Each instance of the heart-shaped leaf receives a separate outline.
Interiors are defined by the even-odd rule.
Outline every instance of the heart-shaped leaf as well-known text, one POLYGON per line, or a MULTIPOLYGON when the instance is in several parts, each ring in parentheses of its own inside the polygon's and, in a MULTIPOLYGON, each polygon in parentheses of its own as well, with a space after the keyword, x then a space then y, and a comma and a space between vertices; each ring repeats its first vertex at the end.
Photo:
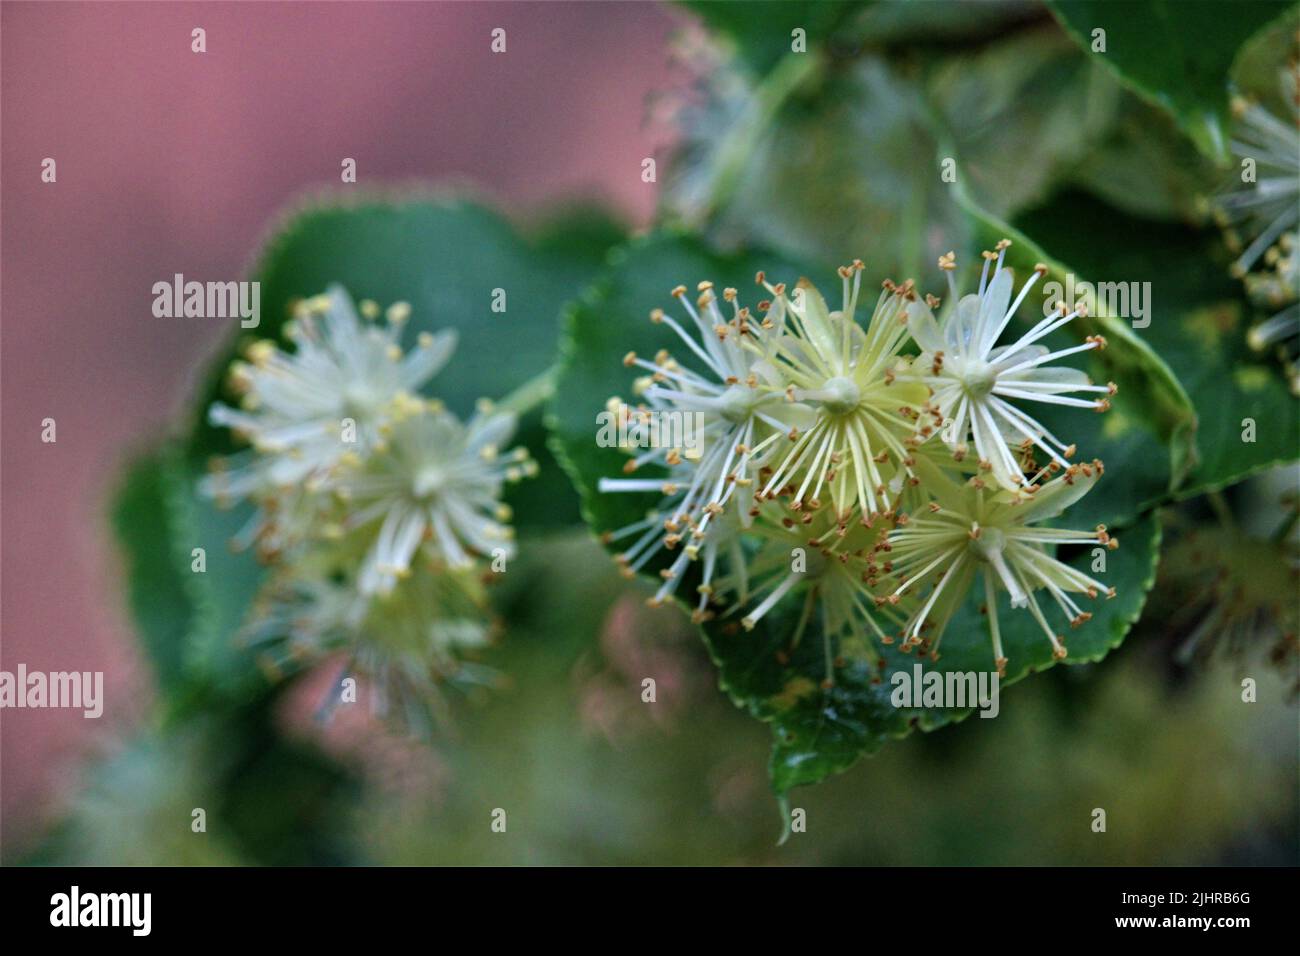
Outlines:
POLYGON ((1226 161, 1229 108, 1228 75, 1239 49, 1251 36, 1290 7, 1291 3, 1254 0, 1249 3, 1161 0, 1052 0, 1048 3, 1084 50, 1110 69, 1139 94, 1171 112, 1201 150, 1219 162, 1226 161))

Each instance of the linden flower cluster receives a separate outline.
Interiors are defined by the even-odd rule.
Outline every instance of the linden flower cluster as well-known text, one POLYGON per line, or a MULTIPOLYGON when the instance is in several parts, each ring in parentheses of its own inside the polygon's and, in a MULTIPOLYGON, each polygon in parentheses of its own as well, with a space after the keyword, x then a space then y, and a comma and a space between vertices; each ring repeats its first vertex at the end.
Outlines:
POLYGON ((938 262, 949 278, 950 306, 888 279, 868 312, 861 299, 862 262, 841 268, 842 304, 834 311, 807 279, 792 288, 756 276, 768 295, 752 313, 732 290, 701 282, 693 299, 682 285, 672 292, 686 318, 683 322, 656 308, 650 320, 669 328, 684 347, 680 360, 666 349, 649 360, 629 352, 623 363, 647 373, 635 382, 636 405, 614 398, 609 405, 625 420, 647 427, 655 416, 690 413, 704 422, 691 446, 638 450, 621 476, 600 479, 602 493, 659 493, 661 503, 643 519, 605 535, 623 546, 616 559, 629 575, 657 561, 662 582, 651 601, 665 601, 691 579, 695 620, 733 614, 749 630, 792 592, 803 595, 790 643, 797 644, 816 614, 822 626, 828 687, 838 656, 861 653, 876 660, 878 644, 937 656, 943 632, 972 587, 980 587, 987 603, 994 665, 1005 673, 997 594, 1032 617, 1058 658, 1066 656, 1065 640, 1048 613, 1076 628, 1091 617, 1075 596, 1114 596, 1114 590, 1053 556, 1058 544, 1118 546, 1103 526, 1085 532, 1038 526, 1087 492, 1104 472, 1101 461, 1073 462, 1076 451, 1034 417, 1045 404, 1105 412, 1116 386, 1094 384, 1082 371, 1057 363, 1068 356, 1106 347, 1100 335, 1054 351, 1043 340, 1085 313, 1060 303, 1036 324, 1007 335, 1012 319, 1046 269, 1038 265, 1016 293, 1003 239, 985 258, 977 292, 958 297, 952 252, 938 262), (632 473, 657 464, 655 477, 632 477, 632 473))
POLYGON ((1217 197, 1213 210, 1237 257, 1230 267, 1233 275, 1243 280, 1250 299, 1270 316, 1251 328, 1247 339, 1254 351, 1275 351, 1286 369, 1291 390, 1300 396, 1300 253, 1297 249, 1300 209, 1300 55, 1281 71, 1281 95, 1291 110, 1283 119, 1258 104, 1238 99, 1232 104, 1239 124, 1231 147, 1238 159, 1251 162, 1256 176, 1246 187, 1217 197))
POLYGON ((418 729, 430 725, 440 699, 439 682, 480 682, 481 675, 458 659, 457 651, 486 644, 493 631, 484 596, 482 559, 508 559, 515 554, 509 509, 500 501, 504 486, 536 472, 525 450, 504 451, 516 427, 515 415, 482 401, 472 419, 461 421, 438 402, 417 394, 447 362, 455 347, 455 332, 422 333, 408 352, 400 344, 410 305, 393 303, 381 320, 377 304, 363 300, 359 312, 343 288, 337 287, 299 304, 286 328, 291 350, 264 339, 252 344, 230 370, 230 385, 241 398, 238 409, 216 402, 208 419, 250 443, 251 449, 214 463, 200 490, 224 504, 249 499, 256 510, 234 543, 253 547, 275 570, 248 631, 273 668, 342 651, 348 657, 343 673, 371 679, 373 708, 418 729))

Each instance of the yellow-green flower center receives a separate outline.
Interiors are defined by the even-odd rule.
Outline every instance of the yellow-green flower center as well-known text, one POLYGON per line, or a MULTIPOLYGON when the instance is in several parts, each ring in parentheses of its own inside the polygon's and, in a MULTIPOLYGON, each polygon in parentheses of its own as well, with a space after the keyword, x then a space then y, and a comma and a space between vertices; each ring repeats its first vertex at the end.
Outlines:
POLYGON ((857 408, 861 400, 861 393, 856 383, 847 377, 838 376, 828 379, 821 390, 825 396, 822 401, 823 407, 832 414, 841 415, 850 413, 857 408))

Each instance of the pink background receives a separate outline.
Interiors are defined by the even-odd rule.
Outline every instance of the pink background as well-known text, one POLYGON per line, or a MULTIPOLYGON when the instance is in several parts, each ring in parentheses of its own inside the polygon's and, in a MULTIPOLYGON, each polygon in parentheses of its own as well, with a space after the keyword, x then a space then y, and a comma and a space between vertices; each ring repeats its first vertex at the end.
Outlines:
POLYGON ((647 95, 672 85, 665 45, 680 19, 659 5, 637 3, 177 4, 4 3, 0 10, 0 153, 3 161, 0 392, 3 493, 0 503, 0 667, 106 671, 105 716, 93 722, 74 710, 4 710, 0 736, 0 803, 6 854, 18 851, 57 807, 81 760, 146 715, 151 685, 128 623, 106 516, 107 495, 131 450, 167 430, 188 391, 190 376, 222 330, 203 320, 153 318, 151 284, 179 272, 205 280, 239 277, 275 212, 303 189, 338 184, 342 157, 357 159, 359 184, 470 176, 512 213, 526 213, 561 198, 596 193, 636 224, 648 220, 657 197, 640 178, 641 158, 661 152, 665 132, 647 124, 647 95), (490 53, 490 30, 507 29, 508 54, 490 53), (40 421, 56 418, 58 443, 40 442, 40 421), (191 29, 207 29, 207 53, 191 53, 191 29), (44 157, 57 159, 57 184, 40 182, 44 157))

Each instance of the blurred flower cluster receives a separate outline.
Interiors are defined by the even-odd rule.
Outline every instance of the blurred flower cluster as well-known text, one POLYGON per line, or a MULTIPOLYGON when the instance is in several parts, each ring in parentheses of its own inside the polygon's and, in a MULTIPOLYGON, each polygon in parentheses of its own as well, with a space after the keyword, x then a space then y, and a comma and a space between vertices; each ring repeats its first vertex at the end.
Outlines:
POLYGON ((1238 97, 1233 105, 1238 118, 1237 138, 1232 143, 1233 151, 1243 163, 1241 178, 1246 187, 1225 193, 1216 199, 1215 212, 1237 257, 1232 264, 1232 273, 1243 280, 1252 302, 1271 314, 1251 329, 1247 340, 1256 351, 1276 351, 1285 366, 1293 393, 1300 394, 1300 256, 1297 249, 1297 223, 1300 216, 1300 54, 1280 71, 1280 92, 1289 114, 1281 118, 1259 103, 1238 97))
MULTIPOLYGON (((214 462, 201 490, 221 503, 250 499, 258 509, 234 543, 252 547, 276 568, 253 613, 247 634, 272 670, 342 652, 346 657, 342 675, 370 680, 372 709, 420 732, 432 728, 442 702, 440 684, 484 684, 492 674, 460 657, 459 651, 487 644, 494 628, 485 602, 485 558, 500 572, 514 553, 510 511, 500 500, 503 486, 535 472, 525 450, 503 451, 515 428, 515 415, 483 400, 469 422, 461 422, 438 401, 417 393, 449 361, 456 344, 455 332, 421 333, 414 348, 405 352, 399 343, 411 307, 401 302, 389 306, 381 320, 378 304, 364 300, 357 309, 345 290, 338 286, 298 304, 286 331, 292 351, 266 339, 254 342, 230 369, 231 388, 241 396, 240 408, 214 403, 208 418, 251 443, 248 452, 214 462)), ((326 711, 342 697, 333 687, 326 711)))

